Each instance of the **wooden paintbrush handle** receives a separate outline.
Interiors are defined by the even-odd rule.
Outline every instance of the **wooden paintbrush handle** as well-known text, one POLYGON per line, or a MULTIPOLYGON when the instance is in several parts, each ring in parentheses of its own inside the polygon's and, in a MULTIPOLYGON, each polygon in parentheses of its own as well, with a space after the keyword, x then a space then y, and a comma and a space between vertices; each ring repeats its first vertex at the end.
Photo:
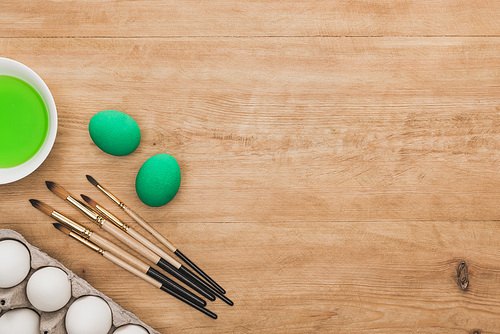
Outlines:
POLYGON ((159 256, 136 240, 127 234, 122 230, 111 223, 107 221, 103 221, 102 228, 109 233, 135 251, 142 255, 149 260, 156 264, 160 260, 160 256, 159 256))
POLYGON ((93 232, 90 239, 107 253, 120 258, 137 270, 161 283, 163 285, 174 291, 179 295, 181 295, 199 305, 203 307, 207 304, 205 301, 168 278, 162 274, 127 252, 121 248, 115 245, 110 241, 93 232))
POLYGON ((144 220, 137 214, 135 212, 125 205, 122 208, 126 213, 140 225, 150 233, 159 241, 169 249, 173 252, 175 252, 177 248, 152 227, 144 220))
POLYGON ((143 273, 147 273, 150 267, 145 263, 140 260, 123 249, 117 246, 110 241, 99 235, 95 233, 93 233, 90 238, 90 240, 105 250, 119 257, 125 261, 132 265, 143 273))
POLYGON ((217 315, 194 302, 183 294, 181 294, 177 291, 172 289, 168 286, 161 283, 151 277, 146 275, 141 272, 112 254, 106 251, 102 253, 103 256, 112 262, 126 270, 149 283, 157 288, 162 290, 192 307, 198 310, 216 320, 217 315))
MULTIPOLYGON (((162 258, 136 240, 119 228, 110 222, 103 220, 102 223, 102 228, 124 243, 137 252, 144 256, 149 260, 156 264, 161 268, 181 281, 194 289, 199 287, 195 283, 180 273, 179 268, 174 267, 174 265, 170 263, 166 260, 162 258)), ((207 295, 203 294, 207 298, 214 296, 210 294, 207 295)), ((204 289, 200 289, 202 292, 195 290, 201 293, 206 291, 204 289)), ((180 270, 184 267, 180 266, 180 270)))
POLYGON ((103 256, 112 262, 133 274, 140 278, 141 278, 151 284, 157 288, 161 289, 163 284, 148 276, 132 266, 110 253, 105 251, 104 253, 103 251, 103 256))
POLYGON ((136 231, 131 228, 130 228, 125 232, 127 233, 135 239, 147 247, 161 257, 165 259, 178 269, 182 265, 178 261, 173 258, 164 251, 136 231))

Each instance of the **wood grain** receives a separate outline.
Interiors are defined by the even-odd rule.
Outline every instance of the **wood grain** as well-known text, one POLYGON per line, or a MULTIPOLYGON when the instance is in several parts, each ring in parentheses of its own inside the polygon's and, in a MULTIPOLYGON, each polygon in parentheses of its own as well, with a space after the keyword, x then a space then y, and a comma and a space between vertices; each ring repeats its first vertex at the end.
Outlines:
POLYGON ((330 333, 334 332, 357 333, 468 333, 478 328, 484 333, 499 333, 500 297, 500 268, 498 260, 500 253, 500 225, 496 222, 317 222, 309 224, 272 222, 264 223, 231 223, 153 224, 154 228, 176 240, 181 248, 210 273, 237 303, 231 308, 219 301, 209 304, 209 308, 220 316, 215 322, 168 296, 159 294, 153 287, 108 262, 97 254, 54 230, 48 221, 43 223, 2 224, 2 227, 14 228, 35 245, 40 247, 126 308, 163 333, 330 333), (461 290, 456 281, 456 268, 463 259, 469 264, 470 286, 466 293, 461 290))
POLYGON ((93 0, 23 1, 0 1, 0 56, 15 59, 33 68, 49 85, 58 107, 59 125, 57 141, 48 159, 35 173, 20 181, 0 187, 0 227, 15 230, 162 333, 482 333, 500 333, 500 218, 498 208, 500 197, 500 2, 447 0, 288 1, 97 1, 93 0), (165 294, 54 230, 51 219, 29 206, 28 198, 38 198, 83 223, 84 218, 45 188, 44 180, 54 180, 73 194, 86 193, 128 223, 130 219, 84 179, 89 173, 147 220, 227 290, 234 308, 218 301, 207 306, 220 317, 214 321, 165 294), (178 159, 182 172, 181 190, 172 202, 160 209, 144 206, 134 192, 135 174, 145 160, 156 153, 170 153, 178 159), (136 153, 120 158, 105 154, 92 143, 86 127, 93 114, 104 109, 119 109, 136 118, 142 130, 142 141, 136 153), (457 281, 457 267, 463 260, 469 267, 469 289, 463 292, 457 281))
POLYGON ((493 0, 473 0, 469 1, 453 0, 428 1, 410 0, 378 0, 356 1, 342 0, 298 1, 294 0, 278 1, 259 0, 255 1, 202 1, 124 0, 102 1, 95 0, 79 1, 72 0, 54 1, 29 1, 3 0, 0 4, 0 37, 40 37, 55 36, 59 37, 104 36, 110 37, 223 36, 383 36, 391 35, 404 36, 441 36, 445 35, 466 36, 477 35, 500 36, 500 2, 493 0))
POLYGON ((500 195, 500 127, 499 90, 500 38, 357 38, 205 39, 0 39, 3 55, 16 59, 35 69, 47 82, 58 106, 60 126, 54 150, 44 164, 28 178, 2 187, 3 198, 0 211, 7 222, 40 221, 44 216, 29 207, 28 198, 38 198, 63 211, 69 207, 45 189, 43 180, 54 180, 73 194, 85 193, 110 209, 115 206, 86 180, 85 174, 90 174, 148 221, 200 222, 319 221, 440 220, 498 220, 500 195), (183 176, 180 192, 172 202, 161 208, 150 208, 140 202, 134 190, 135 175, 144 160, 157 153, 170 153, 179 160, 183 176), (87 129, 88 122, 94 113, 107 109, 121 110, 136 118, 142 130, 142 141, 137 151, 128 156, 119 158, 102 153, 90 140, 87 129), (10 208, 26 211, 22 216, 10 208), (18 191, 29 186, 30 192, 18 191))

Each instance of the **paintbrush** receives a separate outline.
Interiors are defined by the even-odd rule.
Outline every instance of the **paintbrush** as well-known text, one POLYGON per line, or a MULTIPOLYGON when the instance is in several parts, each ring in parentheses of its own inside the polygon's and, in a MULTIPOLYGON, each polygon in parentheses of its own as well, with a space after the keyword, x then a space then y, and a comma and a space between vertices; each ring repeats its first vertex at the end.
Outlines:
POLYGON ((120 228, 116 226, 112 223, 104 219, 89 207, 85 204, 79 201, 62 187, 55 183, 50 181, 46 181, 47 188, 59 197, 67 201, 74 206, 84 215, 118 239, 123 242, 155 263, 160 267, 210 300, 214 300, 216 296, 228 304, 232 306, 233 302, 225 296, 216 290, 199 278, 188 269, 167 254, 166 258, 160 256, 143 244, 132 237, 120 228))
POLYGON ((101 185, 90 175, 86 175, 87 180, 98 189, 102 192, 125 212, 140 225, 152 235, 161 243, 165 246, 175 254, 208 282, 215 288, 223 294, 225 294, 225 290, 219 285, 202 270, 169 241, 158 232, 151 226, 147 222, 120 200, 105 188, 101 185))
MULTIPOLYGON (((167 259, 171 258, 168 254, 151 242, 146 238, 130 227, 124 223, 118 218, 111 213, 102 206, 88 196, 82 194, 80 195, 84 201, 88 203, 92 209, 96 211, 97 214, 108 221, 112 222, 116 226, 121 229, 161 257, 167 259)), ((206 283, 193 274, 193 276, 188 276, 188 278, 194 277, 197 280, 193 282, 198 284, 202 287, 230 305, 233 305, 232 301, 211 286, 206 283)))
POLYGON ((101 248, 97 245, 87 240, 60 224, 54 223, 54 227, 90 248, 98 253, 110 261, 156 287, 164 291, 205 314, 214 319, 217 319, 217 315, 214 313, 194 303, 190 300, 170 289, 168 287, 147 275, 109 252, 101 248))
POLYGON ((200 306, 205 306, 206 302, 202 299, 162 274, 158 271, 114 244, 110 241, 89 229, 58 212, 48 205, 40 201, 31 198, 30 202, 35 208, 49 216, 68 228, 73 232, 88 240, 102 248, 107 250, 127 261, 145 274, 153 278, 178 294, 182 295, 200 306))
MULTIPOLYGON (((88 196, 81 194, 82 199, 89 204, 91 208, 95 210, 101 217, 111 222, 131 236, 154 252, 161 257, 166 259, 171 258, 168 254, 147 239, 136 231, 124 223, 118 218, 111 213, 102 206, 88 196)), ((202 287, 206 288, 210 292, 214 294, 230 305, 232 305, 232 301, 210 286, 203 281, 201 281, 202 287)), ((200 281, 198 277, 198 279, 196 283, 200 281)))

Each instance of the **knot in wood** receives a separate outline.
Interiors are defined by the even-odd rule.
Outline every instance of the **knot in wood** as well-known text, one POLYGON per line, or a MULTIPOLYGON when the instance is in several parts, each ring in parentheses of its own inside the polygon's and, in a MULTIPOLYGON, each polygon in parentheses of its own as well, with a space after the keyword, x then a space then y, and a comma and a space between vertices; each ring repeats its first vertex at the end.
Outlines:
POLYGON ((457 271, 457 282, 460 287, 462 291, 467 291, 469 284, 468 264, 464 261, 463 260, 458 266, 457 271))

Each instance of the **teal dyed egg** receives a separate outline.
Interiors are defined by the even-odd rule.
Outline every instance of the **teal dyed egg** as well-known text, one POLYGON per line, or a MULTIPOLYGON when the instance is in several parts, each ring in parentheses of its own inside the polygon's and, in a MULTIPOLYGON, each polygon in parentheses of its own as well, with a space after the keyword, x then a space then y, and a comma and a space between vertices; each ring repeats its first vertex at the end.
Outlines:
POLYGON ((181 176, 180 168, 175 158, 168 154, 158 154, 147 159, 139 170, 136 179, 136 192, 141 201, 147 205, 154 207, 158 207, 164 205, 172 200, 180 188, 181 176))
POLYGON ((132 153, 139 145, 141 138, 141 133, 138 125, 134 119, 128 115, 122 112, 114 110, 105 110, 94 115, 89 122, 89 133, 94 143, 103 151, 109 154, 117 156, 123 156, 132 153))

